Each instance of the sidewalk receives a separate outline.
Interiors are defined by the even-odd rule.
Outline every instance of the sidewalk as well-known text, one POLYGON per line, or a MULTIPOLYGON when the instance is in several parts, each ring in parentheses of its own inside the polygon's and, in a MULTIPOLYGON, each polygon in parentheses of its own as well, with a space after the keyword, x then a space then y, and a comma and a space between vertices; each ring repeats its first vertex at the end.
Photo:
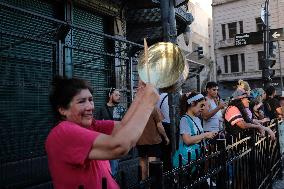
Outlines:
POLYGON ((282 157, 282 179, 278 180, 275 181, 272 186, 272 189, 284 189, 284 154, 282 157))
POLYGON ((273 183, 272 189, 284 189, 284 179, 280 180, 278 180, 273 183))

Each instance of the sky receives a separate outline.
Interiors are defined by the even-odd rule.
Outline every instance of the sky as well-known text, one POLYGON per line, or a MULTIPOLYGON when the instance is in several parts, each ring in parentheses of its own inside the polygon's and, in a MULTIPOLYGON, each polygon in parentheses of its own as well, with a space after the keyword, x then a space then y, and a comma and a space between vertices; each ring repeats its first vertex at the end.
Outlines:
POLYGON ((212 5, 212 0, 191 0, 191 2, 198 3, 202 9, 208 13, 208 15, 212 15, 212 10, 211 3, 212 5))

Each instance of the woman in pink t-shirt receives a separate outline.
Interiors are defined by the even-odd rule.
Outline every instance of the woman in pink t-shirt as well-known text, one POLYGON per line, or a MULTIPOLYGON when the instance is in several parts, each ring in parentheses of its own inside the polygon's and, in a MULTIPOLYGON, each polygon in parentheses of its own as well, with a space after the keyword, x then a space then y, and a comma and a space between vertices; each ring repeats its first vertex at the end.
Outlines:
POLYGON ((70 79, 57 77, 53 80, 50 101, 55 115, 58 120, 57 124, 50 132, 47 138, 45 146, 47 152, 49 167, 53 183, 55 189, 76 189, 80 188, 91 189, 101 189, 104 178, 108 189, 118 189, 119 187, 115 181, 111 178, 109 162, 107 160, 119 158, 127 153, 136 143, 142 133, 159 97, 152 85, 148 84, 142 86, 138 91, 135 99, 121 122, 118 122, 106 120, 102 121, 94 120, 93 116, 94 110, 94 105, 91 87, 86 81, 74 78, 70 79))

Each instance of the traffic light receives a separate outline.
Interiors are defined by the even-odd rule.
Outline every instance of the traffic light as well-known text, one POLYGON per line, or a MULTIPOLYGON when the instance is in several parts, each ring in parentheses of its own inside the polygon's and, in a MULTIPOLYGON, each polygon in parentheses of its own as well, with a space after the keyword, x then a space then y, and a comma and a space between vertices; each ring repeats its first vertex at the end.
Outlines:
POLYGON ((272 42, 269 42, 269 57, 274 58, 276 57, 276 51, 275 53, 276 48, 276 44, 275 46, 274 42, 270 41, 272 42))
POLYGON ((275 65, 276 61, 275 59, 268 58, 270 59, 265 60, 264 63, 262 72, 263 80, 267 81, 271 81, 273 76, 275 75, 275 71, 274 69, 270 69, 275 65))
POLYGON ((266 81, 272 81, 272 78, 275 74, 275 70, 267 68, 264 68, 262 71, 263 80, 266 81))
POLYGON ((199 46, 197 49, 198 55, 198 59, 200 59, 204 57, 203 51, 203 47, 199 46))
POLYGON ((262 67, 270 69, 271 68, 275 65, 276 61, 277 60, 273 59, 270 58, 264 61, 264 66, 262 67))

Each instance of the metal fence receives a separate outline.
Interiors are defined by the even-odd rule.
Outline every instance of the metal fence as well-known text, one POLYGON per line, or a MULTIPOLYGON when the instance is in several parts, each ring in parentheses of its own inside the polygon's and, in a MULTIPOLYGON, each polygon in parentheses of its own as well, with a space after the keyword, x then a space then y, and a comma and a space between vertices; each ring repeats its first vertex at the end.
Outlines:
MULTIPOLYGON (((270 136, 260 137, 255 130, 245 130, 235 135, 226 135, 225 139, 217 139, 206 148, 201 150, 201 153, 196 152, 197 160, 193 161, 189 161, 186 165, 181 165, 182 159, 180 154, 180 166, 170 171, 163 172, 163 163, 160 161, 154 162, 150 162, 149 169, 149 177, 145 180, 139 182, 133 185, 129 185, 125 179, 120 180, 121 189, 142 189, 146 188, 157 189, 157 188, 164 189, 203 189, 207 188, 228 189, 260 189, 269 188, 276 176, 281 174, 281 155, 278 139, 274 141, 270 139, 270 136)), ((277 138, 279 134, 278 131, 279 121, 274 122, 268 126, 276 133, 277 138)), ((106 185, 104 185, 102 189, 106 189, 106 185)), ((191 153, 188 154, 190 160, 191 153)))
POLYGON ((94 99, 96 108, 102 106, 106 101, 108 90, 112 87, 116 87, 121 91, 123 99, 122 104, 126 107, 131 103, 136 82, 135 75, 136 56, 135 52, 143 46, 128 41, 121 37, 106 35, 102 23, 100 30, 92 28, 94 24, 90 22, 96 19, 101 20, 105 19, 78 7, 72 7, 74 19, 72 24, 56 18, 57 11, 62 11, 55 5, 60 1, 22 0, 0 0, 0 114, 0 188, 10 189, 21 188, 52 188, 49 175, 46 156, 44 148, 44 142, 48 133, 54 124, 53 118, 48 100, 50 85, 53 76, 57 74, 82 78, 88 80, 94 89, 94 99))

